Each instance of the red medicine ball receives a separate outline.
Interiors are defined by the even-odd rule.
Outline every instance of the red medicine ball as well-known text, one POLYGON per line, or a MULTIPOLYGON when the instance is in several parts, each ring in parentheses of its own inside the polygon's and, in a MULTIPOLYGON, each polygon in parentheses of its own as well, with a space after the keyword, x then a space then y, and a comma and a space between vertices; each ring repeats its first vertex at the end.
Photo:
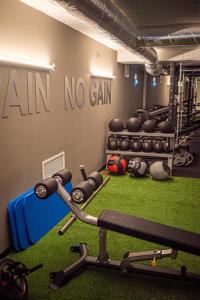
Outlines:
POLYGON ((123 174, 126 170, 126 168, 127 164, 125 159, 120 156, 115 155, 111 155, 108 160, 107 163, 107 168, 110 173, 115 174, 123 174))

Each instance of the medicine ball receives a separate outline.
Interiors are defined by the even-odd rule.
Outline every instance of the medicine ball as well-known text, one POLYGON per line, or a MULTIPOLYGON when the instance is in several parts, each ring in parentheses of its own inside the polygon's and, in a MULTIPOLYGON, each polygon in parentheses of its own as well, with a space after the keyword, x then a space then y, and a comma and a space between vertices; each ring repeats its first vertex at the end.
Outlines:
POLYGON ((145 132, 149 132, 149 133, 154 131, 156 126, 156 121, 152 119, 148 119, 150 120, 145 121, 143 125, 143 129, 145 132))
POLYGON ((172 129, 172 125, 170 121, 163 121, 159 123, 158 122, 158 127, 161 132, 163 133, 167 133, 171 131, 172 129))
POLYGON ((162 162, 164 161, 157 161, 153 163, 150 167, 150 173, 153 179, 158 180, 167 180, 169 177, 170 173, 170 169, 167 165, 162 162))
POLYGON ((130 160, 128 164, 128 169, 127 167, 128 172, 131 177, 140 177, 138 178, 145 176, 148 168, 148 163, 144 160, 140 158, 134 158, 130 160))
POLYGON ((142 124, 140 120, 141 119, 139 119, 135 117, 131 117, 133 118, 129 118, 126 123, 126 127, 128 131, 132 132, 140 130, 142 124))
POLYGON ((125 159, 124 159, 120 156, 115 155, 111 155, 108 160, 107 163, 107 169, 111 174, 115 174, 119 175, 123 174, 126 170, 127 164, 125 159))
POLYGON ((122 131, 124 129, 124 125, 122 121, 120 119, 116 118, 115 118, 111 120, 108 125, 110 130, 111 131, 115 132, 122 131))

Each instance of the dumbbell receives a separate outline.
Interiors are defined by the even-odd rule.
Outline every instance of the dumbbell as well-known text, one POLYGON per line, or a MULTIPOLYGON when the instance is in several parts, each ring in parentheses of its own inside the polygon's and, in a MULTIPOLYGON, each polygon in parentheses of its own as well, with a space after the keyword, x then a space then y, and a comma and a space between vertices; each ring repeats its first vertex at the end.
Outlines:
POLYGON ((75 203, 80 204, 86 202, 88 198, 92 195, 94 191, 98 189, 98 188, 103 182, 103 176, 98 172, 93 172, 87 176, 83 165, 81 165, 80 168, 83 177, 83 181, 82 181, 73 188, 71 194, 72 199, 75 203))

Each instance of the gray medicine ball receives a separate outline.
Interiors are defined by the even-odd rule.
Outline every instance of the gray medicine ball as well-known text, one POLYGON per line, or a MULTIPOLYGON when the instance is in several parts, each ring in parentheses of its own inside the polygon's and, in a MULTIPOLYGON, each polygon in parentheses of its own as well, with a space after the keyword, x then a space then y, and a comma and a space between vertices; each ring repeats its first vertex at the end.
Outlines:
POLYGON ((157 161, 153 163, 150 167, 150 173, 153 179, 158 180, 165 180, 169 179, 170 173, 170 169, 167 165, 162 162, 164 161, 157 161))
POLYGON ((134 158, 129 161, 127 170, 130 176, 133 177, 141 177, 145 176, 148 168, 148 163, 144 160, 140 158, 134 158))

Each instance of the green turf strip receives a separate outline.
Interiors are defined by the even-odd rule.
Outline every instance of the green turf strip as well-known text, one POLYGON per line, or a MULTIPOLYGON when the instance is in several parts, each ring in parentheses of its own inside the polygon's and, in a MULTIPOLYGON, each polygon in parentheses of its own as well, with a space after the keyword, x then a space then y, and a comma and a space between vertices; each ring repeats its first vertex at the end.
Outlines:
MULTIPOLYGON (((83 242, 87 242, 90 250, 90 255, 98 255, 98 228, 83 223, 79 221, 75 222, 69 230, 62 236, 57 234, 58 230, 65 222, 68 218, 63 220, 35 245, 24 251, 19 253, 10 255, 14 260, 18 260, 30 266, 40 263, 44 263, 44 268, 30 275, 29 282, 29 299, 36 299, 40 300, 45 299, 59 300, 74 299, 108 299, 155 300, 191 300, 200 300, 200 287, 193 284, 164 279, 154 278, 142 275, 130 274, 123 275, 118 271, 94 269, 83 273, 71 281, 65 286, 58 290, 52 290, 48 288, 49 276, 50 271, 56 271, 66 267, 76 259, 78 255, 69 251, 69 247, 83 242)), ((119 211, 162 223, 199 233, 200 229, 200 179, 182 178, 176 177, 164 182, 155 181, 149 178, 135 179, 125 176, 112 176, 110 181, 92 201, 86 209, 89 214, 98 216, 103 209, 110 209, 119 211)), ((160 249, 160 246, 127 236, 113 232, 108 232, 108 246, 109 256, 114 259, 121 259, 124 252, 131 250, 138 251, 160 249)), ((175 268, 180 268, 181 265, 187 265, 189 271, 193 272, 200 273, 200 257, 194 256, 186 253, 180 252, 176 261, 168 258, 159 261, 157 265, 175 268)))

